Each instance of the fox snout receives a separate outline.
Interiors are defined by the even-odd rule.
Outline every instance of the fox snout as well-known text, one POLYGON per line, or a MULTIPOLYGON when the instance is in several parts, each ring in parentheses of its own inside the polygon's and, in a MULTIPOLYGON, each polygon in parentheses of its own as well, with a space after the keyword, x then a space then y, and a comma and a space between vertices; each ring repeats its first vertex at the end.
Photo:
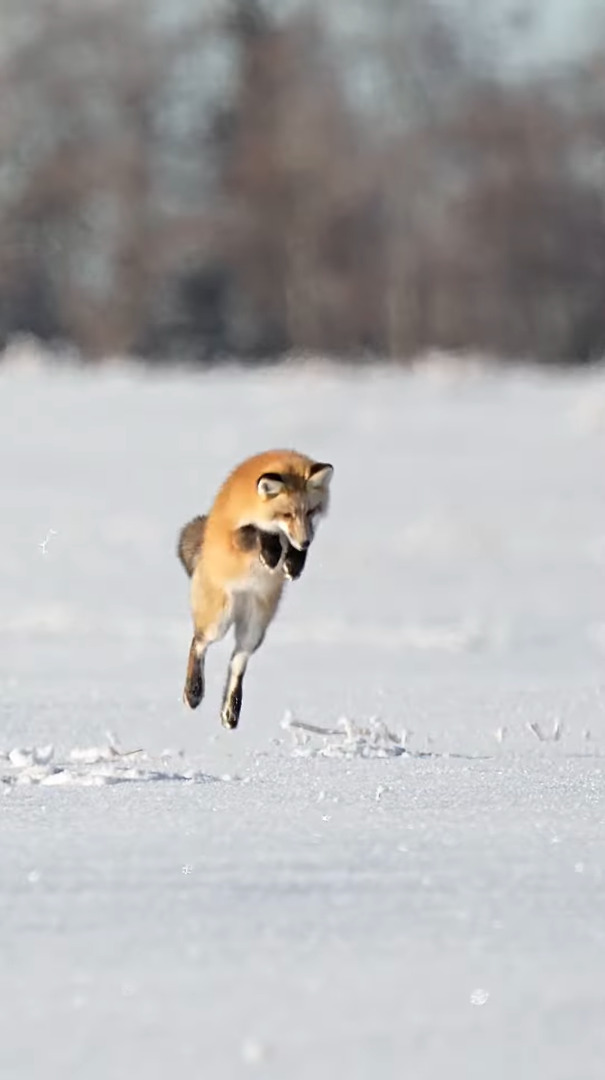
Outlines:
POLYGON ((287 512, 280 516, 276 516, 275 520, 284 535, 292 546, 299 551, 307 551, 314 537, 315 530, 314 523, 315 514, 310 512, 304 505, 300 510, 293 512, 287 512))
POLYGON ((284 528, 284 532, 291 545, 300 551, 306 551, 311 544, 312 536, 307 535, 301 536, 294 530, 284 528))

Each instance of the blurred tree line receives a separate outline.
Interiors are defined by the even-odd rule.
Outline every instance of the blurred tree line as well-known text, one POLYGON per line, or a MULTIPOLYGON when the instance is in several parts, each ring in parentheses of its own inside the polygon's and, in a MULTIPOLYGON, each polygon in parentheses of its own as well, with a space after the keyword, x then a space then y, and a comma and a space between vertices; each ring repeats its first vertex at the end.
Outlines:
POLYGON ((283 14, 254 0, 191 4, 187 19, 168 19, 152 0, 0 0, 0 344, 25 331, 48 341, 74 343, 87 357, 134 352, 152 358, 267 358, 289 351, 314 351, 355 359, 378 354, 402 359, 429 347, 485 349, 500 355, 583 361, 605 353, 605 51, 582 65, 518 84, 498 82, 437 10, 424 0, 378 0, 372 32, 373 97, 357 91, 348 63, 326 20, 300 7, 283 14))

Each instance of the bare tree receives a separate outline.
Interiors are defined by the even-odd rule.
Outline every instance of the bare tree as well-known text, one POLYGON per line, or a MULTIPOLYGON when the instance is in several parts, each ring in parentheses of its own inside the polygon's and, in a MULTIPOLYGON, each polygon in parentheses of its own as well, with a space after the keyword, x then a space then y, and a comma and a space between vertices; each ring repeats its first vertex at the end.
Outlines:
POLYGON ((253 358, 309 349, 352 358, 375 353, 404 358, 433 345, 557 359, 592 358, 605 349, 605 219, 602 147, 605 134, 603 58, 553 79, 513 88, 486 79, 453 26, 424 0, 381 0, 366 10, 355 47, 366 49, 379 90, 363 103, 348 69, 360 71, 317 14, 280 15, 268 0, 226 0, 222 6, 192 5, 188 17, 163 26, 146 0, 41 0, 29 10, 15 0, 0 0, 4 34, 0 46, 0 339, 20 330, 73 341, 88 356, 138 350, 150 357, 187 353, 206 358, 232 353, 253 358))

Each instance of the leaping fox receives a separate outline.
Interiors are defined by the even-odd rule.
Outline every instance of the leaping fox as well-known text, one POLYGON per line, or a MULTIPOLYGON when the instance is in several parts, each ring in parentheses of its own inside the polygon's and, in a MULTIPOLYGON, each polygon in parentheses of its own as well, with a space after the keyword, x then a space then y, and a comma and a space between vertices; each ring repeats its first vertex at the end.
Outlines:
POLYGON ((244 461, 230 474, 218 492, 208 515, 195 517, 180 531, 177 552, 191 579, 191 602, 194 632, 190 648, 183 699, 193 709, 199 705, 204 695, 204 660, 208 646, 223 637, 233 624, 235 631, 235 647, 231 655, 221 711, 221 722, 226 729, 236 728, 241 711, 243 678, 250 656, 259 648, 277 609, 286 579, 293 580, 301 575, 318 520, 327 513, 333 467, 292 451, 275 450, 258 454, 244 461))

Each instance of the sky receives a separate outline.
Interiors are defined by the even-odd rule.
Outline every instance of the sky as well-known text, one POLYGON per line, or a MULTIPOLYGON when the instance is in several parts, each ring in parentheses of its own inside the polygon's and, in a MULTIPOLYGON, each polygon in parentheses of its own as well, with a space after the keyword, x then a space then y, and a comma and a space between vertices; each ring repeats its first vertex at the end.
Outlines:
POLYGON ((511 76, 580 57, 592 48, 596 36, 605 36, 605 9, 595 0, 485 0, 479 4, 474 0, 439 0, 440 7, 457 11, 486 33, 487 41, 491 38, 501 51, 497 59, 498 65, 511 76))

